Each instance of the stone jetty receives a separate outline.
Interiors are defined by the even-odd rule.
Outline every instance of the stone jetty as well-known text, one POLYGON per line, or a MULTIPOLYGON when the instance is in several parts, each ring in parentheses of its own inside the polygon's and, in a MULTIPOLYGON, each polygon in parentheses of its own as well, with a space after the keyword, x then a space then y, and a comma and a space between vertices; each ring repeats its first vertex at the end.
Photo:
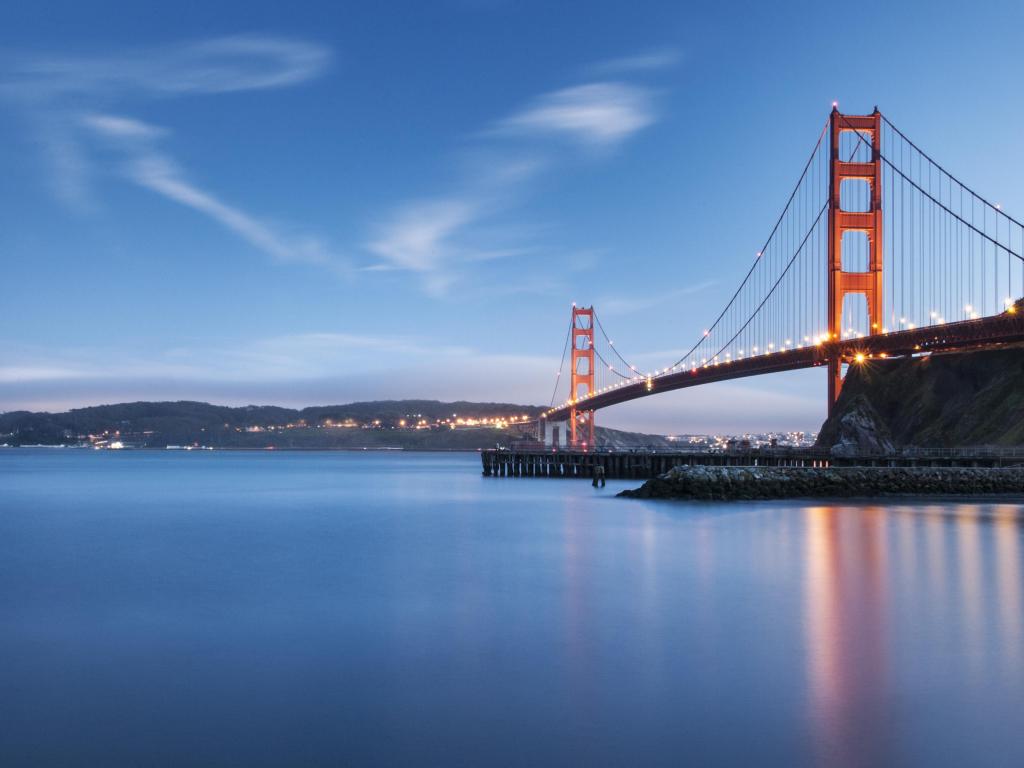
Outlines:
POLYGON ((767 499, 908 496, 1018 494, 1024 497, 1024 467, 750 467, 728 466, 678 466, 632 490, 621 491, 620 496, 639 498, 662 498, 696 500, 752 500, 767 499))

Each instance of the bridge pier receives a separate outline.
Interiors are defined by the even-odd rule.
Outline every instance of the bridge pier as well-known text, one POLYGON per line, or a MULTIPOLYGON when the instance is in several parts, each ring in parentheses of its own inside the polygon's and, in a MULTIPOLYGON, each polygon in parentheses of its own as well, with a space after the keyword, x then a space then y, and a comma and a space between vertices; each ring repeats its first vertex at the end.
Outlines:
POLYGON ((569 432, 569 420, 549 420, 543 417, 538 421, 539 427, 539 436, 540 440, 546 447, 553 448, 557 448, 568 444, 569 432))

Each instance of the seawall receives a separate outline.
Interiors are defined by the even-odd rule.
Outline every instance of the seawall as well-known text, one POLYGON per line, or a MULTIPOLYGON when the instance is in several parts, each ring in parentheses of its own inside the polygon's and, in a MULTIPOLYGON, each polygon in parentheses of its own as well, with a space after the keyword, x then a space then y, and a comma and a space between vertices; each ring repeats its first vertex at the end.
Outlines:
POLYGON ((632 490, 622 491, 619 496, 639 498, 661 498, 699 500, 747 500, 770 499, 952 495, 1024 494, 1024 467, 959 468, 953 467, 749 467, 678 466, 632 490))

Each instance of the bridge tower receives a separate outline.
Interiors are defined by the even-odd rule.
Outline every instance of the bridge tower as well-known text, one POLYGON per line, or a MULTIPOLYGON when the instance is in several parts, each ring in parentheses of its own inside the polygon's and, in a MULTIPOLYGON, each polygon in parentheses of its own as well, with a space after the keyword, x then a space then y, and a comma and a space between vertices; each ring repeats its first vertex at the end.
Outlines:
POLYGON ((581 308, 574 304, 572 311, 572 367, 571 372, 569 437, 571 446, 575 447, 585 444, 592 447, 594 443, 594 409, 578 408, 576 404, 583 401, 595 388, 594 349, 594 314, 593 307, 581 308))
MULTIPOLYGON (((830 201, 828 215, 828 331, 831 339, 841 339, 844 300, 847 295, 865 295, 871 335, 883 331, 883 276, 881 122, 881 115, 877 108, 869 115, 843 115, 834 105, 830 120, 830 201), (865 232, 868 244, 868 263, 866 271, 846 271, 843 267, 844 235, 850 232, 865 232), (868 211, 846 211, 841 209, 841 188, 846 180, 866 181, 870 190, 868 211), (870 161, 857 162, 844 160, 840 155, 840 136, 847 132, 853 132, 865 138, 870 137, 870 161)), ((829 362, 828 404, 831 416, 842 385, 842 359, 834 359, 829 362)))

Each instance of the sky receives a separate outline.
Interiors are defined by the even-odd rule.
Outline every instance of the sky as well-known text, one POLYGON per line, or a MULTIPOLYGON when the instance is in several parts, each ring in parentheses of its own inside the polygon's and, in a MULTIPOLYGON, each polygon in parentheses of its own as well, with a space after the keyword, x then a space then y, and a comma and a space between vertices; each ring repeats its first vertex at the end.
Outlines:
MULTIPOLYGON (((466 399, 548 405, 572 302, 595 306, 620 350, 652 369, 676 360, 729 298, 782 207, 834 101, 848 114, 880 109, 924 150, 1013 214, 1024 212, 1020 33, 1024 12, 1019 3, 899 2, 824 3, 520 2, 496 0, 354 3, 247 3, 7 3, 0 12, 0 260, 3 310, 0 325, 0 410, 49 410, 129 400, 193 399, 228 404, 312 405, 387 398, 466 399)), ((816 429, 825 415, 825 372, 812 370, 692 388, 600 411, 598 424, 663 433, 816 429)))

